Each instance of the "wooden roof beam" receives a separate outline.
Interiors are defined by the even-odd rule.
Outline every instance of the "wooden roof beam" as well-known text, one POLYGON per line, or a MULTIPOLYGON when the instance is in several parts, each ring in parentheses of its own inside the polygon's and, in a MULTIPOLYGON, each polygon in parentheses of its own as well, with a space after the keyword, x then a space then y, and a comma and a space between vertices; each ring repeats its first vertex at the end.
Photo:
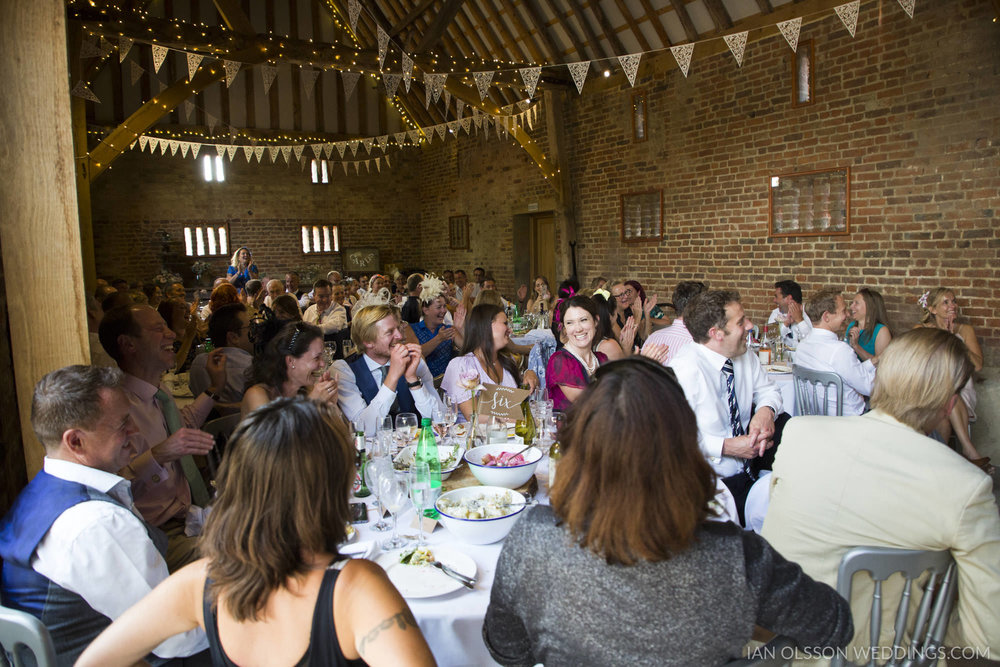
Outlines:
POLYGON ((613 56, 609 52, 592 27, 584 14, 583 9, 577 0, 569 0, 569 3, 578 22, 582 28, 586 39, 590 46, 594 59, 599 58, 605 59, 613 56))
POLYGON ((733 27, 731 18, 720 0, 703 0, 703 1, 717 28, 717 32, 727 31, 733 27))
POLYGON ((499 13, 505 10, 510 12, 512 23, 520 33, 519 37, 531 53, 531 57, 538 63, 543 63, 545 59, 542 46, 531 30, 524 21, 520 13, 512 2, 504 4, 503 0, 499 0, 501 4, 499 8, 496 5, 497 0, 488 0, 495 11, 499 13))
MULTIPOLYGON (((550 8, 553 14, 556 18, 555 23, 560 24, 568 36, 577 55, 577 60, 591 60, 595 58, 589 56, 588 51, 584 49, 582 42, 576 32, 571 26, 569 22, 560 22, 559 18, 561 14, 560 7, 555 6, 552 0, 547 0, 550 8)), ((553 41, 555 41, 554 29, 549 26, 553 25, 546 22, 546 28, 552 31, 553 41)), ((538 3, 542 0, 528 0, 526 1, 538 3)))
POLYGON ((430 7, 434 4, 435 0, 424 0, 413 8, 404 16, 396 21, 396 23, 389 31, 390 37, 395 37, 408 27, 430 7))
POLYGON ((773 12, 773 8, 769 0, 756 0, 759 9, 762 14, 769 14, 773 12))
POLYGON ((606 37, 609 41, 616 55, 626 55, 626 49, 617 34, 617 32, 610 24, 599 2, 595 0, 591 3, 591 9, 594 13, 606 37))
POLYGON ((667 47, 672 44, 660 19, 658 14, 653 8, 648 0, 639 0, 646 14, 646 18, 651 24, 661 42, 662 47, 667 47))
POLYGON ((437 14, 430 28, 422 37, 415 50, 416 53, 425 53, 436 45, 456 16, 461 8, 465 0, 445 0, 445 4, 437 14))
POLYGON ((562 62, 562 54, 550 32, 550 28, 542 17, 536 0, 522 0, 522 4, 528 14, 529 22, 534 25, 537 32, 549 52, 542 62, 546 62, 549 64, 557 64, 562 62))
POLYGON ((652 50, 651 46, 639 28, 637 23, 623 0, 615 0, 616 5, 626 21, 636 40, 640 44, 640 51, 647 52, 652 50))
POLYGON ((674 11, 684 30, 687 40, 691 42, 698 41, 699 35, 687 10, 683 0, 670 0, 674 11))
POLYGON ((213 0, 216 8, 222 19, 229 29, 240 34, 247 35, 252 35, 256 34, 249 18, 243 10, 238 0, 213 0))

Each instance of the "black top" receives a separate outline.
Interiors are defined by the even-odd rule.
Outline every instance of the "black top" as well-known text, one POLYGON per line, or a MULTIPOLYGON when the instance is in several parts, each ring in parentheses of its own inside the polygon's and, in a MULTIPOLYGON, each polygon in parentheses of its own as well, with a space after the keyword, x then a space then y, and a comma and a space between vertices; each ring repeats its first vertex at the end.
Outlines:
MULTIPOLYGON (((334 589, 339 570, 332 567, 325 572, 317 598, 312 622, 309 647, 294 667, 359 667, 367 665, 363 660, 348 660, 341 651, 336 634, 332 606, 334 589)), ((238 667, 225 653, 219 637, 216 610, 210 601, 209 591, 212 581, 206 577, 203 607, 204 621, 213 667, 238 667)))

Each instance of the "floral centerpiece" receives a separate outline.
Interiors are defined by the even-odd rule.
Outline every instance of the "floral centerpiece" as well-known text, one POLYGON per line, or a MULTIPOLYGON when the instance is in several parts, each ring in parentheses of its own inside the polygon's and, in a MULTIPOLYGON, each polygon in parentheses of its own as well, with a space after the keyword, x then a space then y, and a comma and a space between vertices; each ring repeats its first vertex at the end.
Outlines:
POLYGON ((174 283, 183 283, 181 276, 168 270, 163 269, 151 279, 153 283, 163 288, 174 283))
POLYGON ((195 274, 196 280, 200 282, 202 275, 207 273, 211 270, 211 266, 208 262, 204 261, 196 261, 191 267, 192 272, 195 274))

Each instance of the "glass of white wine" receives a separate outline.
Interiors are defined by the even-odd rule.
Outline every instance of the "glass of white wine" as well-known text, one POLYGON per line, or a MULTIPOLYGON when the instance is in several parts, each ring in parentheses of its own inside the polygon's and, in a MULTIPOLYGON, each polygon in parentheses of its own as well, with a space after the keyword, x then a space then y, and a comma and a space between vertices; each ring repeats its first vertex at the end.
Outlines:
POLYGON ((419 422, 416 414, 412 413, 399 413, 395 419, 396 432, 401 442, 401 446, 405 446, 410 445, 417 435, 419 422))

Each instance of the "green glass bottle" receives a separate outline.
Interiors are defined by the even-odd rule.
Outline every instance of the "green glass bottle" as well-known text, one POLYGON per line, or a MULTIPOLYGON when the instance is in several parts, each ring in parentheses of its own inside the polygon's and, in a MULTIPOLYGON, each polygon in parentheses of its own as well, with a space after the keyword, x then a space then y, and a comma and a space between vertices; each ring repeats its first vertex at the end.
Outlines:
MULTIPOLYGON (((441 493, 441 469, 437 446, 430 418, 421 418, 421 430, 418 438, 416 452, 414 458, 415 462, 426 462, 430 468, 431 480, 431 493, 435 500, 441 493)), ((441 516, 433 506, 424 512, 424 516, 435 519, 441 516)))
POLYGON ((536 425, 530 407, 530 396, 524 399, 521 404, 522 414, 522 418, 518 420, 515 425, 515 434, 523 439, 523 445, 528 446, 533 443, 536 433, 536 425))
POLYGON ((356 477, 354 485, 354 496, 358 498, 363 498, 371 495, 371 491, 368 488, 365 481, 365 469, 367 465, 367 460, 365 440, 365 435, 363 431, 355 431, 356 458, 356 477))

